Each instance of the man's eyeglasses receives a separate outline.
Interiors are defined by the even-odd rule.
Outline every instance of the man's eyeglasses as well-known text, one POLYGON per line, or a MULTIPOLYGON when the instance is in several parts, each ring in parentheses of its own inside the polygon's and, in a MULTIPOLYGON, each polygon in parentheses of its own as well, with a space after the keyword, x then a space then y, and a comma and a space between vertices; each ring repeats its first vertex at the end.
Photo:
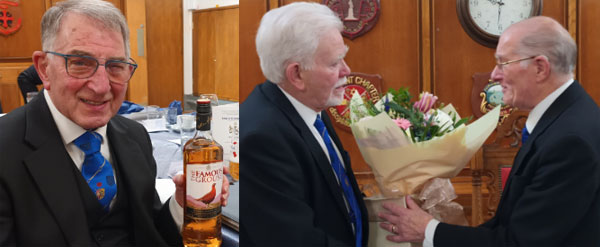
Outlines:
POLYGON ((512 60, 504 62, 496 62, 496 64, 500 70, 502 70, 504 66, 513 63, 520 62, 526 60, 532 59, 538 56, 531 56, 529 57, 518 59, 512 60))
POLYGON ((127 83, 133 74, 138 65, 134 63, 130 63, 122 60, 106 60, 104 64, 100 64, 98 59, 90 56, 80 55, 74 55, 58 53, 59 52, 45 51, 48 53, 63 57, 65 60, 65 66, 67 74, 75 78, 82 79, 88 78, 94 75, 100 65, 104 66, 107 72, 109 80, 114 83, 121 84, 127 83))

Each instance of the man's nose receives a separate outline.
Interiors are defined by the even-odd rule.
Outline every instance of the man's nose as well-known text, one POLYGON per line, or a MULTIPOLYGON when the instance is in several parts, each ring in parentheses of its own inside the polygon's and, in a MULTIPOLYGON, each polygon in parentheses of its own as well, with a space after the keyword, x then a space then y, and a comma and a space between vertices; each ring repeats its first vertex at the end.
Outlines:
POLYGON ((93 76, 89 78, 89 81, 87 86, 91 89, 96 93, 105 93, 109 91, 110 91, 110 81, 108 75, 108 74, 104 65, 99 65, 96 71, 93 76))
POLYGON ((341 71, 340 72, 340 77, 344 77, 350 74, 351 71, 349 67, 345 61, 346 60, 342 60, 342 65, 343 67, 341 71))
POLYGON ((500 81, 502 78, 502 71, 498 68, 500 67, 496 65, 493 70, 491 74, 491 79, 494 81, 500 81))

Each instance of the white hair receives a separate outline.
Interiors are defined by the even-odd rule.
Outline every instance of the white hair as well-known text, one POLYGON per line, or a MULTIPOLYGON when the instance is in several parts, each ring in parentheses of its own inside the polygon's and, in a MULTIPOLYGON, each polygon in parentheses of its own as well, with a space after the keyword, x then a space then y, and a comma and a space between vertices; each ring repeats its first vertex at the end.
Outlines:
POLYGON ((296 2, 269 11, 262 18, 256 37, 256 47, 260 62, 261 68, 265 77, 273 83, 279 83, 285 80, 285 69, 287 65, 293 62, 299 62, 302 69, 310 69, 314 63, 314 56, 320 40, 325 33, 333 29, 341 31, 343 27, 341 20, 331 9, 324 5, 316 3, 296 2))
POLYGON ((577 45, 566 29, 553 19, 546 17, 538 17, 542 23, 524 34, 518 47, 518 53, 531 56, 543 55, 547 57, 553 70, 561 74, 571 74, 574 69, 577 62, 577 45))
POLYGON ((56 5, 47 10, 42 18, 41 25, 42 46, 44 51, 52 51, 54 42, 62 24, 60 20, 69 13, 76 13, 84 15, 93 19, 103 26, 121 33, 123 38, 125 52, 127 57, 130 57, 129 30, 126 20, 122 13, 113 5, 109 2, 98 0, 69 0, 65 1, 59 2, 56 5))

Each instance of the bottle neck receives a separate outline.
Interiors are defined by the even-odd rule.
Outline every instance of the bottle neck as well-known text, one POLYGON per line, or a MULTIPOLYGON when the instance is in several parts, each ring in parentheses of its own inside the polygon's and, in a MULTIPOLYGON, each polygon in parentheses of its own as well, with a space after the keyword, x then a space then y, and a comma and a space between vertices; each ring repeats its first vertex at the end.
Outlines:
POLYGON ((204 113, 200 111, 198 111, 196 115, 196 129, 198 132, 205 131, 209 132, 210 134, 210 129, 211 125, 212 115, 210 112, 206 113, 204 113))

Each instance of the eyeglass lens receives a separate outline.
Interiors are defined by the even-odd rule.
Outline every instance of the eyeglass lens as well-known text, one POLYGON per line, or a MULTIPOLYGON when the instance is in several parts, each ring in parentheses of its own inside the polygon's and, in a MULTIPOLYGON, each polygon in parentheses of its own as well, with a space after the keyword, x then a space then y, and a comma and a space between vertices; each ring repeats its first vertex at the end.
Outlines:
MULTIPOLYGON (((76 56, 67 57, 67 72, 72 76, 78 78, 87 78, 91 76, 95 73, 97 69, 100 64, 96 59, 90 57, 76 56)), ((133 70, 133 66, 125 62, 121 61, 111 60, 107 60, 104 65, 107 71, 108 76, 111 81, 119 82, 123 83, 129 80, 132 75, 133 70)))

